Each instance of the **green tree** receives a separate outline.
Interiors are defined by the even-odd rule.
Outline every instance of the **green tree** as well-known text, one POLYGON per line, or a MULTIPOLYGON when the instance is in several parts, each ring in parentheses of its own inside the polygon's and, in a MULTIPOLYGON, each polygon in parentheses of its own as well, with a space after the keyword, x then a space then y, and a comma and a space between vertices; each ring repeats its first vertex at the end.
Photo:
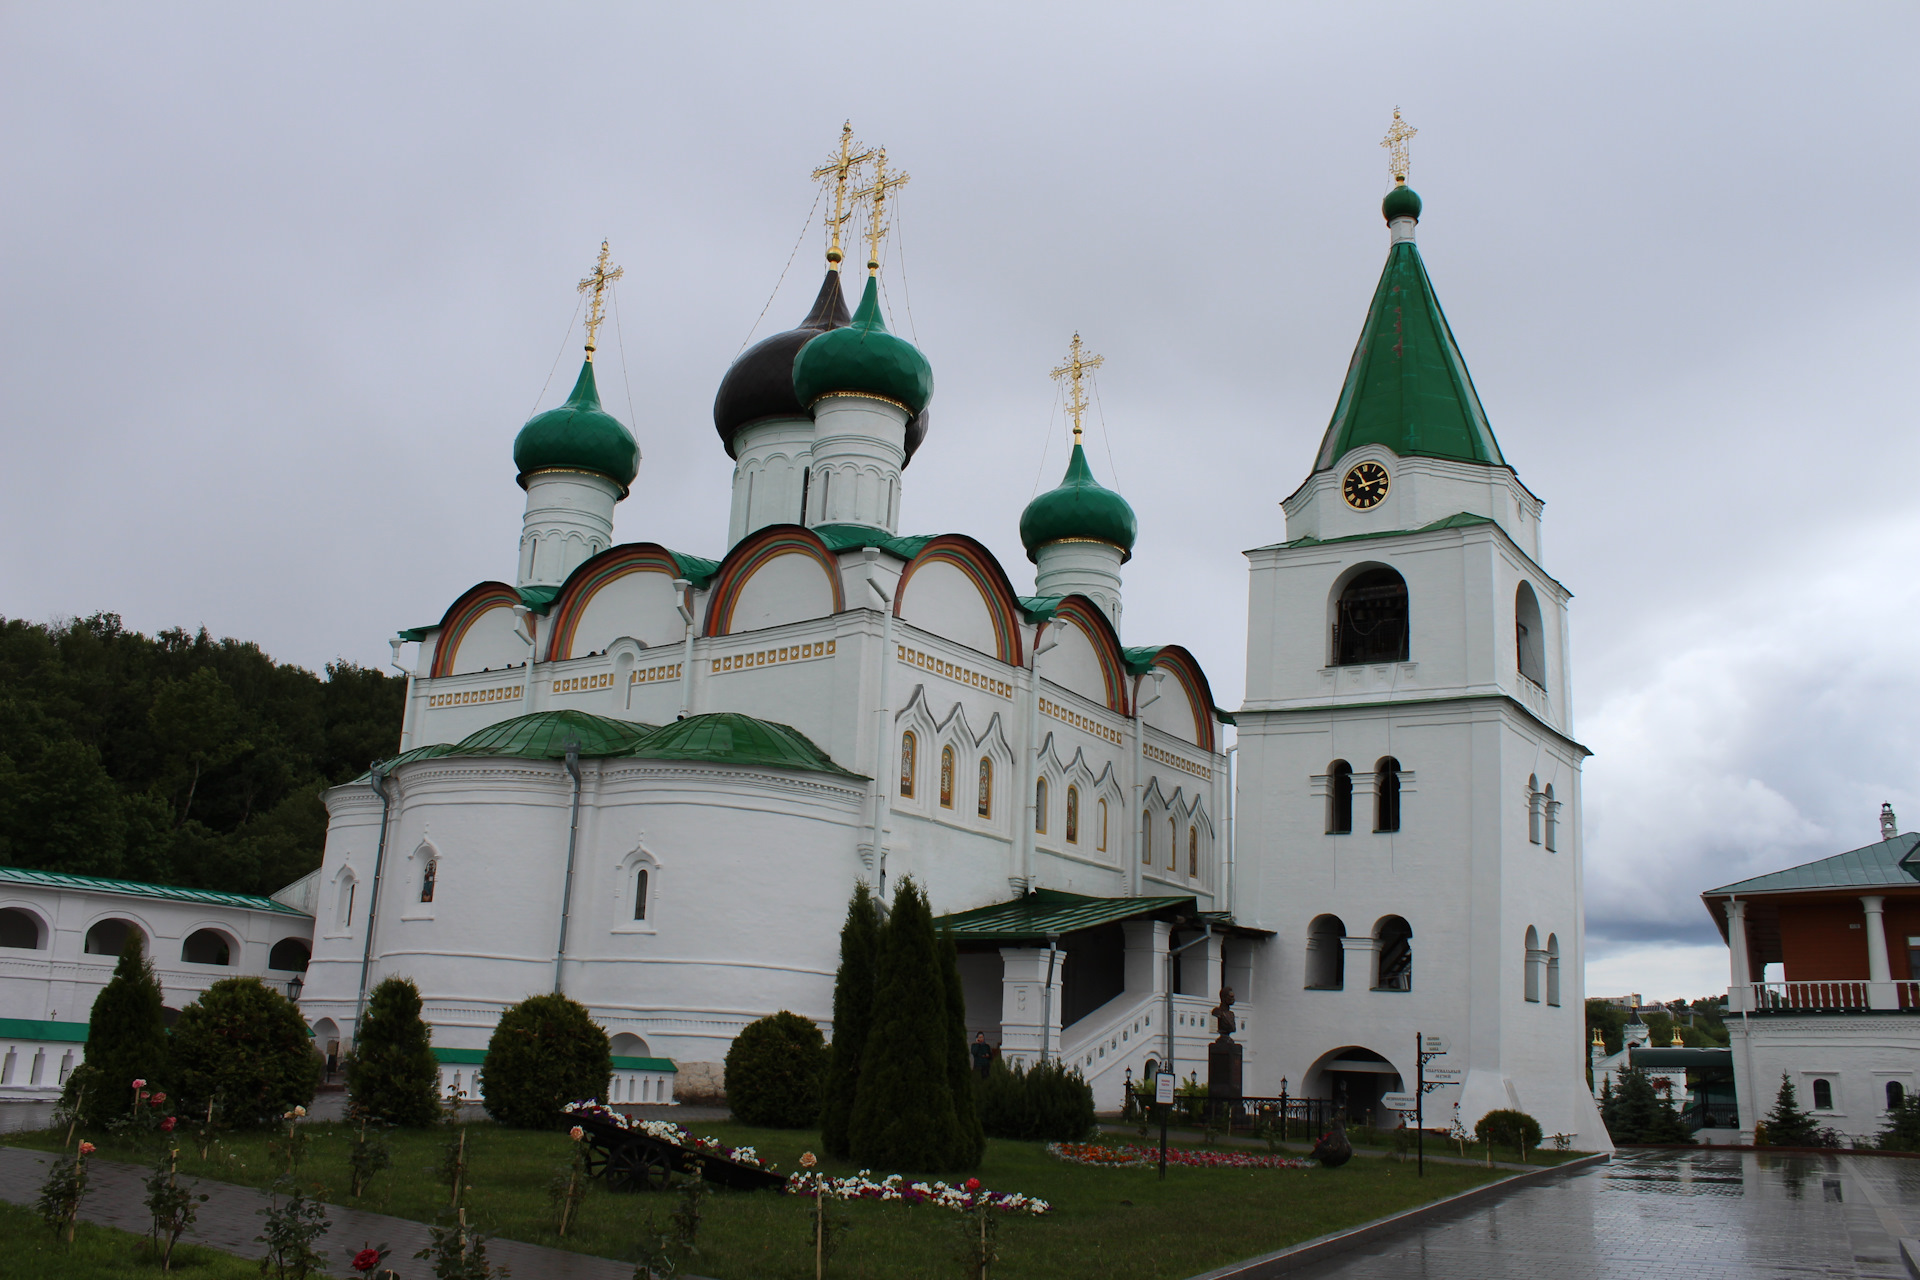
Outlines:
POLYGON ((111 980, 95 999, 90 1015, 85 1064, 70 1075, 64 1094, 71 1104, 85 1090, 80 1106, 83 1123, 98 1127, 127 1114, 134 1098, 133 1080, 144 1079, 152 1089, 163 1089, 170 1077, 168 1036, 164 1022, 162 994, 138 932, 130 929, 111 980))
POLYGON ((1775 1104, 1764 1120, 1769 1146, 1808 1147, 1819 1145, 1818 1128, 1812 1116, 1798 1108, 1796 1089, 1790 1077, 1783 1073, 1775 1104))
POLYGON ((173 1031, 173 1077, 182 1114, 203 1115, 209 1102, 215 1102, 228 1121, 238 1127, 272 1124, 288 1111, 312 1102, 323 1068, 299 1011, 286 997, 253 976, 219 980, 181 1012, 173 1031))
POLYGON ((964 987, 959 970, 957 949, 951 937, 942 937, 939 956, 947 1017, 947 1074, 956 1117, 955 1144, 948 1168, 969 1169, 977 1167, 985 1153, 985 1137, 978 1102, 967 1034, 964 987))
POLYGON ((948 1023, 939 947, 928 903, 911 877, 902 879, 880 939, 878 981, 849 1132, 852 1159, 873 1168, 903 1171, 931 1171, 949 1168, 958 1146, 958 1128, 948 1070, 948 1023))
POLYGON ((1681 1118, 1668 1101, 1658 1095, 1644 1071, 1630 1067, 1621 1067, 1616 1074, 1618 1085, 1609 1099, 1603 1093, 1602 1116, 1613 1142, 1624 1145, 1684 1144, 1692 1141, 1681 1118))
POLYGON ((818 1121, 822 1090, 829 1057, 821 1031, 812 1021, 784 1010, 749 1023, 730 1045, 725 1058, 726 1098, 735 1119, 745 1124, 778 1128, 810 1128, 818 1121))
POLYGON ((481 1078, 484 1105, 490 1117, 508 1127, 546 1129, 557 1124, 564 1104, 606 1097, 612 1071, 610 1040, 584 1007, 560 994, 535 996, 505 1009, 490 1040, 481 1078))
POLYGON ((353 1048, 343 1067, 352 1104, 372 1121, 406 1127, 431 1127, 439 1117, 438 1082, 440 1068, 430 1046, 431 1031, 421 1016, 422 1002, 417 986, 409 979, 394 976, 382 980, 370 993, 366 1015, 356 1032, 353 1048))
POLYGON ((1905 1096, 1900 1104, 1888 1111, 1885 1124, 1877 1140, 1878 1149, 1892 1151, 1920 1151, 1920 1095, 1910 1094, 1905 1096))
POLYGON ((182 825, 189 818, 202 772, 222 767, 252 746, 239 737, 241 714, 236 698, 214 669, 202 666, 185 680, 166 680, 156 691, 149 715, 155 734, 172 746, 185 787, 178 820, 182 825))
POLYGON ((821 1114, 822 1143, 828 1153, 845 1160, 850 1154, 848 1130, 854 1107, 873 1006, 878 939, 882 927, 877 907, 865 881, 857 883, 841 933, 840 962, 836 976, 833 1004, 834 1034, 821 1114))

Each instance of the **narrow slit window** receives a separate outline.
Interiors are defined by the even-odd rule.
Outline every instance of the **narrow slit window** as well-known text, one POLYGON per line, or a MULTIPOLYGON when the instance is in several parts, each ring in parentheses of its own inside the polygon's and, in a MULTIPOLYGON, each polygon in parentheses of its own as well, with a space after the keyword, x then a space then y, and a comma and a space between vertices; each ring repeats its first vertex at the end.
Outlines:
POLYGON ((1108 805, 1106 799, 1102 798, 1097 801, 1098 829, 1098 851, 1107 851, 1108 831, 1108 805))
POLYGON ((1150 812, 1143 811, 1141 828, 1142 832, 1142 865, 1152 865, 1152 825, 1150 812))
POLYGON ((978 767, 978 788, 977 813, 980 818, 990 819, 992 815, 992 779, 993 767, 990 757, 981 757, 978 767))
POLYGON ((1334 760, 1328 768, 1328 807, 1327 830, 1328 834, 1349 834, 1352 830, 1353 798, 1353 768, 1346 760, 1334 760))
POLYGON ((953 809, 955 774, 955 754, 951 745, 943 748, 941 756, 939 787, 939 802, 942 808, 953 809))
POLYGON ((1079 793, 1077 787, 1069 785, 1066 793, 1065 838, 1068 843, 1077 843, 1079 832, 1079 793))
POLYGON ((434 899, 437 877, 438 858, 428 859, 422 875, 420 894, 420 902, 425 903, 432 903, 434 899))
POLYGON ((1188 856, 1188 876, 1197 878, 1199 874, 1197 827, 1189 827, 1188 856))
POLYGON ((643 921, 648 918, 649 870, 644 867, 636 871, 633 919, 643 921))
POLYGON ((1048 828, 1048 781, 1044 778, 1036 779, 1035 794, 1035 808, 1034 829, 1036 833, 1045 834, 1048 828))
POLYGON ((1401 770, 1399 762, 1394 757, 1383 757, 1376 765, 1376 812, 1375 831, 1380 832, 1398 832, 1401 826, 1401 770))

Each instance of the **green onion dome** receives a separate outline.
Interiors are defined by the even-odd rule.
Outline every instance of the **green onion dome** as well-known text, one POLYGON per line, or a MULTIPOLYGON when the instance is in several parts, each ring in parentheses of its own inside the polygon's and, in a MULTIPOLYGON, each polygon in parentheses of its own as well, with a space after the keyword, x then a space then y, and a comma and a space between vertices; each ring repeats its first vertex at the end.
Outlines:
POLYGON ((820 335, 801 348, 793 365, 793 387, 800 405, 810 407, 824 397, 838 393, 876 396, 904 406, 910 419, 920 417, 931 398, 934 387, 930 365, 917 347, 887 331, 879 309, 877 278, 869 276, 860 305, 849 325, 820 335))
POLYGON ((1065 540, 1087 540, 1103 542, 1116 546, 1123 553, 1123 564, 1130 556, 1137 534, 1137 519, 1130 505, 1117 493, 1099 485, 1092 476, 1082 445, 1075 443, 1066 473, 1059 487, 1037 496, 1026 508, 1020 520, 1020 534, 1030 560, 1037 560, 1037 550, 1045 544, 1065 540))
POLYGON ((584 363, 575 387, 565 404, 529 419, 516 438, 513 454, 523 489, 530 473, 550 469, 580 470, 604 475, 621 485, 622 496, 637 474, 640 455, 637 442, 625 426, 601 408, 591 360, 584 363))
POLYGON ((1417 193, 1403 183, 1398 183, 1384 198, 1382 208, 1384 218, 1390 223, 1399 218, 1411 218, 1417 222, 1422 212, 1422 202, 1417 193))

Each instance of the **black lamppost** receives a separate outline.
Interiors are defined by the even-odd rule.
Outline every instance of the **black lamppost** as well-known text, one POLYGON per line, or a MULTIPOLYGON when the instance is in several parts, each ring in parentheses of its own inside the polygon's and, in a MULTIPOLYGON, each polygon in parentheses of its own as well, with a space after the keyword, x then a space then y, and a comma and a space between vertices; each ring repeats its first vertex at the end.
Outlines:
POLYGON ((287 993, 290 1000, 297 1002, 299 999, 304 986, 304 981, 302 975, 296 974, 287 981, 287 993))

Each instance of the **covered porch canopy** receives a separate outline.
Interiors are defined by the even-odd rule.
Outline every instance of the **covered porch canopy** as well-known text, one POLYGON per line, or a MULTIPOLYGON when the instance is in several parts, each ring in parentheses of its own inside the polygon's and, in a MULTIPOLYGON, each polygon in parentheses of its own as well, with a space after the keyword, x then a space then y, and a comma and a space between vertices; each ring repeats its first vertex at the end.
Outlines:
POLYGON ((1041 945, 1054 939, 1126 921, 1153 919, 1177 929, 1198 929, 1209 924, 1218 935, 1257 938, 1270 937, 1272 932, 1234 924, 1229 913, 1199 910, 1195 895, 1124 898, 1100 898, 1047 889, 1038 889, 1012 900, 937 917, 934 923, 963 950, 981 950, 1004 946, 1041 945))

